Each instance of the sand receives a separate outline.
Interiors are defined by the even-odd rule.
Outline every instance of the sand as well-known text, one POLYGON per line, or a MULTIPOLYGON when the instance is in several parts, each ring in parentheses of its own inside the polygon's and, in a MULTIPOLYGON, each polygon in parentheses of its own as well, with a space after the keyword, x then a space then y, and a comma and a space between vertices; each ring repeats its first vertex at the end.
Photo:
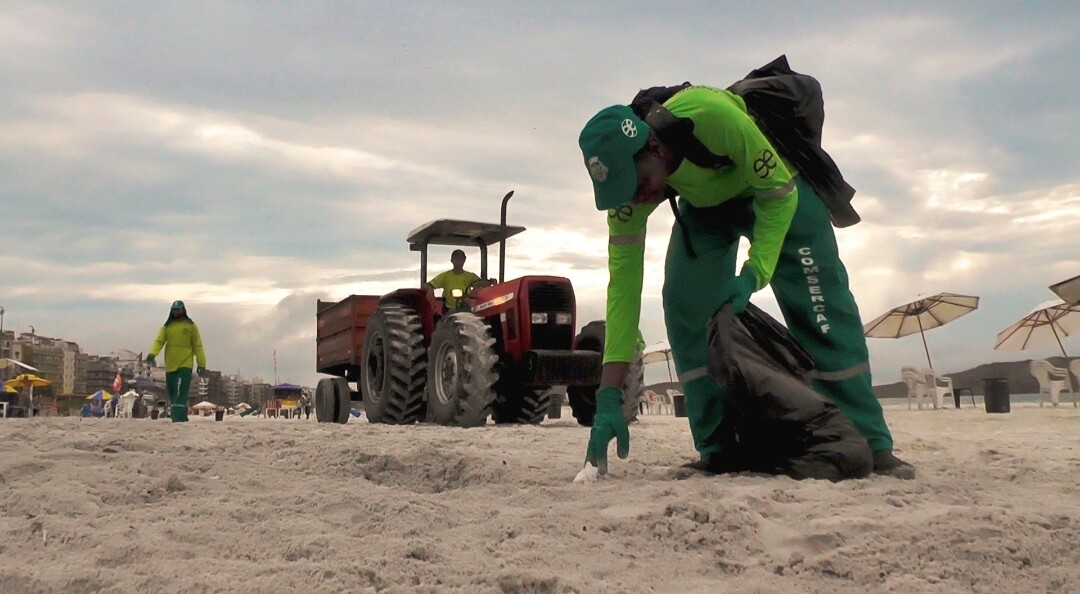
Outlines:
POLYGON ((502 592, 506 593, 619 592, 853 592, 1080 592, 1080 408, 1015 406, 1011 414, 989 415, 979 409, 910 411, 890 405, 887 411, 901 455, 917 465, 921 476, 912 482, 880 477, 837 484, 752 475, 709 477, 679 468, 694 457, 685 419, 649 415, 632 427, 631 459, 613 462, 610 477, 589 485, 570 483, 580 466, 589 430, 576 426, 569 414, 537 426, 504 426, 467 430, 429 426, 389 427, 354 419, 346 425, 258 418, 196 419, 185 425, 145 419, 0 419, 0 592, 502 592))

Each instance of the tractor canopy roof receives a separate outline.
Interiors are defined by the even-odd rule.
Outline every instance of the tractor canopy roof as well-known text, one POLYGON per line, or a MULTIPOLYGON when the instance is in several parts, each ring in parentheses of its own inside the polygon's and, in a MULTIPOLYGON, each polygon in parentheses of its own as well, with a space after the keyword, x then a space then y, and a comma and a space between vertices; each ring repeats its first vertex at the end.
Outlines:
POLYGON ((412 246, 429 245, 473 246, 492 244, 525 231, 525 227, 508 225, 504 226, 499 224, 445 219, 439 219, 424 224, 409 233, 407 240, 412 246))

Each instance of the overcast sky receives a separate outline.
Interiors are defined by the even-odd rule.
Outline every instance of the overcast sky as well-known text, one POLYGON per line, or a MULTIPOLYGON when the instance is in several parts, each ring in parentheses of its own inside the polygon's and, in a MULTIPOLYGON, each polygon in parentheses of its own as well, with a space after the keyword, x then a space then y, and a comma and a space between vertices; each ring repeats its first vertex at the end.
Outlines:
MULTIPOLYGON (((981 296, 980 310, 926 334, 936 369, 956 372, 981 363, 1053 355, 1057 348, 1015 353, 992 350, 994 335, 1052 295, 1046 286, 1080 273, 1080 6, 1076 2, 867 2, 854 9, 832 4, 771 2, 75 2, 0 2, 0 306, 5 307, 4 328, 76 341, 91 354, 147 350, 173 299, 183 299, 202 332, 211 368, 272 381, 275 349, 278 380, 314 385, 315 301, 418 285, 418 257, 407 249, 406 233, 427 220, 446 217, 498 221, 500 197, 513 188, 508 219, 530 229, 507 244, 508 275, 559 274, 572 279, 579 299, 579 324, 602 316, 606 275, 606 217, 595 210, 576 138, 586 119, 606 105, 626 102, 642 87, 686 81, 724 87, 784 52, 795 70, 815 75, 824 87, 827 114, 824 144, 858 192, 854 203, 864 222, 837 233, 864 321, 920 295, 944 291, 981 296)), ((650 222, 642 331, 649 344, 664 339, 659 287, 672 215, 661 208, 650 222)), ((876 383, 895 381, 903 364, 925 364, 919 336, 869 340, 876 383)), ((767 289, 754 301, 778 316, 775 300, 767 289)), ((449 252, 434 252, 435 269, 449 252)), ((1075 337, 1065 346, 1080 354, 1075 337)))

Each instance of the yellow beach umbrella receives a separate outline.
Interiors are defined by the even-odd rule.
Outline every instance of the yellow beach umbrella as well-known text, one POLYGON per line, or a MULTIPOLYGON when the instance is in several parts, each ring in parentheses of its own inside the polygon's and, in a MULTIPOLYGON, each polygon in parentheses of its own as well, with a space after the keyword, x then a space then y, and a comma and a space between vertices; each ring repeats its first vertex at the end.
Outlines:
POLYGON ((42 387, 49 386, 51 382, 34 374, 20 374, 4 382, 6 386, 11 387, 16 389, 28 386, 33 387, 42 387))
POLYGON ((21 374, 4 382, 6 387, 15 388, 29 387, 28 393, 31 410, 33 409, 33 389, 36 387, 43 387, 51 385, 50 381, 33 374, 21 374))
POLYGON ((9 386, 5 384, 4 387, 4 392, 9 393, 17 393, 18 391, 16 388, 9 386))
POLYGON ((113 398, 112 394, 104 390, 100 390, 90 395, 85 400, 91 400, 100 398, 103 401, 107 401, 113 398))

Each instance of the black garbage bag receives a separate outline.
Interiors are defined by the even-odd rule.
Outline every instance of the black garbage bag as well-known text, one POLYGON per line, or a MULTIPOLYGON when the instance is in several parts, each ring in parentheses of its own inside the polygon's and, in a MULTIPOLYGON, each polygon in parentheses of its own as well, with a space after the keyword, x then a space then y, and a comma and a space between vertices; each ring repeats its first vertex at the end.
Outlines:
POLYGON ((872 455, 867 442, 838 408, 815 391, 809 381, 814 369, 813 359, 785 327, 751 303, 743 313, 735 315, 728 304, 719 310, 709 322, 709 374, 727 391, 722 434, 724 440, 723 471, 749 471, 788 475, 796 479, 814 478, 835 481, 869 476, 873 468, 872 455))

